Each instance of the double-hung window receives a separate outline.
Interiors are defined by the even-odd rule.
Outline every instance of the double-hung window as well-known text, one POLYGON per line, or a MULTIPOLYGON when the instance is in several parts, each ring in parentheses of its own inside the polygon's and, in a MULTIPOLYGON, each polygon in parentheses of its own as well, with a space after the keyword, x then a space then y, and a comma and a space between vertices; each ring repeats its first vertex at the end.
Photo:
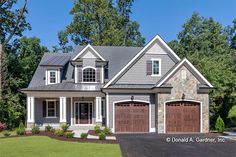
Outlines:
POLYGON ((56 117, 56 101, 52 100, 48 100, 47 103, 47 117, 56 117))
POLYGON ((152 76, 161 76, 161 60, 159 59, 152 59, 152 76))

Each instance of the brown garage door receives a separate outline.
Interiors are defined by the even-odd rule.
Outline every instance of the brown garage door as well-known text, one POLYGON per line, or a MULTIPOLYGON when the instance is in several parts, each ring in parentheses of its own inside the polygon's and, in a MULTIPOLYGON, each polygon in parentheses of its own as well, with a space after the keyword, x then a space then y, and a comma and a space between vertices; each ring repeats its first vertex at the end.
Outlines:
POLYGON ((200 104, 195 102, 179 101, 177 102, 171 102, 166 104, 166 132, 200 132, 200 104))
POLYGON ((149 114, 148 105, 147 103, 133 102, 123 102, 125 103, 121 103, 115 104, 115 132, 148 132, 149 130, 149 123, 148 116, 149 114))

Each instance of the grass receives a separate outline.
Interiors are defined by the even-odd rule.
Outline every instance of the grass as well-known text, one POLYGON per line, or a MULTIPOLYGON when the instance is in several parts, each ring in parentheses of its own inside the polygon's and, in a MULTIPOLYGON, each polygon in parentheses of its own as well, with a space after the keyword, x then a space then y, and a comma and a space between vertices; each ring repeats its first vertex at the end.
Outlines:
POLYGON ((16 156, 23 157, 45 157, 43 156, 52 157, 121 157, 121 153, 120 148, 118 144, 102 144, 88 143, 70 142, 60 141, 41 136, 32 136, 28 137, 22 137, 12 138, 0 139, 0 157, 18 157, 16 156))
MULTIPOLYGON (((13 131, 6 131, 8 132, 10 133, 10 136, 15 136, 16 135, 16 131, 15 130, 13 131)), ((0 137, 4 137, 4 133, 5 131, 1 131, 3 132, 0 132, 0 137)))

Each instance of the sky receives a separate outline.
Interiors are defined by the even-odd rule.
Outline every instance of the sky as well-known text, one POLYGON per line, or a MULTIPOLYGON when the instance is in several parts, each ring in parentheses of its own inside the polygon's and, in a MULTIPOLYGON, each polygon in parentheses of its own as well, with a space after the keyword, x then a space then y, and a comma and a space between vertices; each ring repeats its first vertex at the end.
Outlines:
MULTIPOLYGON (((147 42, 151 40, 154 36, 158 34, 167 42, 172 40, 177 39, 177 34, 182 30, 182 26, 187 19, 191 17, 191 16, 194 11, 200 13, 201 16, 208 17, 213 17, 216 21, 220 23, 224 26, 231 25, 234 18, 236 18, 236 0, 135 0, 132 8, 132 12, 131 19, 137 21, 140 25, 140 30, 142 34, 145 38, 147 42)), ((23 35, 29 37, 37 37, 41 39, 42 45, 47 46, 51 51, 53 45, 58 45, 58 41, 57 34, 60 30, 64 30, 68 24, 72 21, 73 17, 69 13, 74 4, 74 0, 28 0, 28 9, 29 13, 27 16, 27 21, 31 24, 32 30, 30 31, 25 31, 23 35)), ((21 6, 21 2, 16 5, 21 6)))

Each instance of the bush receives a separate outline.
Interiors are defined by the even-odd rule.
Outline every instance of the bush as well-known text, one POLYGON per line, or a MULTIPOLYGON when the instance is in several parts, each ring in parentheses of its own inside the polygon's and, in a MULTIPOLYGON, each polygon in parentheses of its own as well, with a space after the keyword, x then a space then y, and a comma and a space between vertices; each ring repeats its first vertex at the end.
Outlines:
POLYGON ((103 132, 99 134, 99 140, 105 140, 106 138, 105 132, 104 134, 103 132))
POLYGON ((105 132, 105 135, 111 135, 111 129, 109 128, 104 128, 103 131, 104 134, 105 132))
POLYGON ((69 124, 63 124, 61 127, 64 132, 66 132, 68 130, 69 126, 69 124))
POLYGON ((7 128, 7 125, 5 123, 1 123, 0 121, 0 132, 1 132, 7 128))
POLYGON ((101 133, 101 129, 100 126, 96 125, 94 128, 96 134, 97 134, 101 133))
POLYGON ((56 130, 57 129, 52 128, 51 127, 50 132, 54 134, 56 130))
POLYGON ((25 129, 25 127, 23 123, 24 122, 20 122, 19 127, 19 129, 25 129))
POLYGON ((11 133, 7 131, 6 131, 2 134, 6 137, 7 137, 11 135, 11 133))
POLYGON ((34 126, 31 131, 33 134, 39 134, 40 132, 40 128, 38 126, 34 126))
POLYGON ((24 135, 25 133, 25 129, 23 129, 17 128, 16 131, 17 135, 24 135))
POLYGON ((25 133, 25 127, 23 123, 22 122, 18 125, 20 126, 16 129, 17 135, 24 135, 25 133))
POLYGON ((88 133, 81 133, 80 136, 82 139, 86 139, 88 137, 88 133))
POLYGON ((223 119, 219 116, 216 121, 215 128, 218 132, 223 133, 225 128, 225 125, 223 119))
POLYGON ((48 124, 45 128, 46 133, 47 132, 51 131, 52 128, 53 130, 53 127, 49 125, 48 124))
POLYGON ((55 135, 58 136, 63 136, 64 134, 64 132, 62 130, 58 129, 57 128, 54 132, 55 135))
POLYGON ((74 132, 65 132, 65 136, 68 138, 73 138, 74 136, 74 132))

